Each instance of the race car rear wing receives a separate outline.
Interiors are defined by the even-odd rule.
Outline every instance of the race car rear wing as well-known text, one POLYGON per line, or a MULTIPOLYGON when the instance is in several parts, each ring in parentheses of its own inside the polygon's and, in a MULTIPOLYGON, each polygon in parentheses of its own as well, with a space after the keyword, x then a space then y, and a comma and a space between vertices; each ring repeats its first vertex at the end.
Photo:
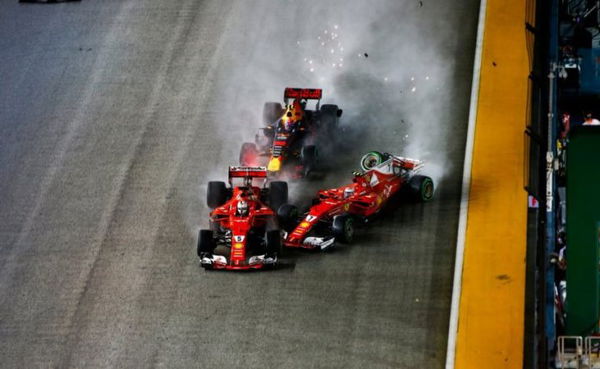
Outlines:
POLYGON ((284 100, 291 99, 307 99, 320 100, 322 96, 322 89, 295 88, 287 87, 284 92, 284 100))
POLYGON ((242 178, 246 179, 261 178, 267 178, 267 171, 266 167, 256 167, 234 166, 229 166, 229 183, 234 178, 242 178))

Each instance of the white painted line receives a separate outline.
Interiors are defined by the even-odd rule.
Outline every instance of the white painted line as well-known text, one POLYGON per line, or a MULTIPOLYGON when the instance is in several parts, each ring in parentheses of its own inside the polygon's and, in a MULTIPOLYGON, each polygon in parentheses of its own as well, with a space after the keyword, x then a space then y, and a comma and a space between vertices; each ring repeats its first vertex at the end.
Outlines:
POLYGON ((446 361, 445 369, 454 369, 455 365, 456 348, 462 281, 462 276, 464 256, 470 188, 474 137, 477 115, 480 81, 484 31, 485 33, 485 27, 487 0, 481 0, 479 14, 472 84, 467 137, 463 170, 463 176, 456 252, 450 317, 446 361))

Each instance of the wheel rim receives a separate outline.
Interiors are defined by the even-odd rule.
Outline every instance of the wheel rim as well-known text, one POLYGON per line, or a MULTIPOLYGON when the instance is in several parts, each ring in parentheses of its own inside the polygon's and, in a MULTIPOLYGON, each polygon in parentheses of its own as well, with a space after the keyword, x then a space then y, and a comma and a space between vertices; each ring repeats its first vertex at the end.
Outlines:
POLYGON ((361 160, 361 168, 365 171, 369 170, 383 161, 382 158, 381 154, 378 152, 370 152, 366 154, 365 154, 361 160), (376 164, 372 165, 367 165, 368 163, 371 159, 375 159, 376 160, 376 164))
POLYGON ((422 192, 422 197, 424 200, 428 200, 432 198, 433 194, 433 184, 431 180, 429 180, 424 182, 422 192))

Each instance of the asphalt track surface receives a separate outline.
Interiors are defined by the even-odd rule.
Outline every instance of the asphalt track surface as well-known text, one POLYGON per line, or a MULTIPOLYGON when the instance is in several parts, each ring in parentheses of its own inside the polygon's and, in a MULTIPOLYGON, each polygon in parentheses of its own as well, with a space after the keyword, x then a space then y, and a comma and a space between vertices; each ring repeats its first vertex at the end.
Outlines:
MULTIPOLYGON (((461 180, 478 2, 434 0, 361 6, 347 2, 247 1, 84 0, 80 3, 22 5, 6 0, 0 3, 0 368, 198 367, 347 368, 443 368, 445 357, 461 180), (427 120, 443 126, 447 135, 437 147, 449 169, 439 184, 436 200, 428 204, 407 204, 358 233, 356 243, 325 254, 288 252, 280 270, 261 273, 206 272, 199 267, 195 253, 196 231, 206 224, 207 209, 202 198, 206 181, 225 175, 226 165, 233 164, 241 141, 259 126, 245 108, 259 112, 264 99, 278 100, 284 86, 312 82, 266 64, 261 71, 253 70, 253 61, 269 59, 270 53, 291 59, 298 58, 276 36, 290 37, 291 43, 313 33, 314 24, 354 19, 366 20, 362 32, 385 32, 393 24, 410 24, 406 34, 392 32, 385 37, 411 45, 422 33, 434 41, 448 73, 439 93, 445 100, 427 120), (236 110, 250 96, 251 104, 236 110), (243 129, 235 124, 244 119, 243 129)), ((322 179, 292 184, 295 202, 306 203, 311 192, 324 185, 341 185, 348 179, 362 148, 392 149, 403 144, 404 128, 353 130, 352 125, 372 102, 362 97, 362 107, 349 94, 364 85, 351 68, 338 80, 337 101, 345 110, 345 134, 361 139, 338 150, 341 157, 322 179)), ((373 61, 378 51, 365 44, 373 61)), ((433 46, 415 44, 417 52, 433 46)), ((364 52, 357 41, 352 52, 364 52)), ((406 68, 402 60, 395 60, 397 68, 406 68)), ((438 101, 427 101, 433 110, 438 101)))

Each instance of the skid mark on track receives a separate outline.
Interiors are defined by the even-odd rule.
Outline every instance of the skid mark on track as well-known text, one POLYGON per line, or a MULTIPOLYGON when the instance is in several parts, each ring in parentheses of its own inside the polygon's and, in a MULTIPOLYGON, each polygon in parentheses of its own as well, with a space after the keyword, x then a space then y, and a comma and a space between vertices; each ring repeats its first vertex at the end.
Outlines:
MULTIPOLYGON (((105 288, 107 283, 102 282, 103 274, 102 269, 106 269, 113 263, 100 255, 118 247, 112 237, 120 234, 122 225, 116 219, 123 218, 127 219, 127 209, 122 207, 136 191, 135 183, 141 180, 131 174, 135 172, 142 178, 148 176, 137 170, 144 167, 145 153, 152 154, 152 148, 144 144, 156 137, 155 133, 163 130, 159 123, 154 124, 158 117, 155 108, 166 83, 166 78, 176 56, 176 51, 187 46, 191 32, 190 26, 198 23, 187 19, 189 27, 183 28, 184 22, 180 22, 168 45, 173 45, 166 50, 161 59, 160 67, 151 97, 147 105, 148 111, 144 114, 146 123, 143 130, 138 137, 128 161, 123 167, 119 181, 120 185, 102 222, 103 226, 99 232, 99 236, 102 240, 92 268, 86 280, 86 285, 80 297, 77 310, 72 320, 72 330, 65 348, 69 351, 62 364, 69 366, 85 361, 85 356, 91 354, 87 348, 76 344, 82 340, 88 340, 89 329, 93 329, 93 324, 97 323, 90 317, 98 306, 93 297, 89 295, 90 285, 99 283, 105 288)), ((110 331, 105 333, 102 340, 109 347, 103 347, 102 351, 110 355, 106 360, 119 367, 121 361, 131 362, 130 358, 121 354, 131 343, 128 339, 128 327, 136 326, 132 321, 135 311, 144 309, 140 306, 138 310, 121 308, 110 331)), ((165 221, 165 211, 168 201, 160 201, 162 185, 153 190, 156 204, 147 205, 157 214, 162 214, 158 219, 156 224, 145 224, 145 229, 149 230, 148 234, 142 236, 146 247, 135 260, 140 265, 146 265, 155 250, 150 246, 155 244, 165 221)), ((169 172, 165 173, 167 198, 174 196, 174 182, 179 172, 181 164, 199 127, 190 123, 185 130, 180 133, 174 157, 170 158, 169 172)), ((134 272, 130 280, 125 282, 118 288, 132 292, 128 300, 136 301, 143 292, 153 270, 143 272, 134 272)), ((210 75, 217 66, 219 47, 217 47, 207 68, 205 63, 189 63, 200 66, 202 76, 210 75)), ((199 114, 206 104, 192 105, 195 116, 199 114)), ((203 81, 209 81, 201 89, 205 92, 210 89, 210 79, 204 76, 203 81)), ((155 350, 150 362, 155 362, 159 350, 155 350)), ((192 13, 198 15, 203 13, 199 10, 192 13)), ((209 101, 207 97, 203 96, 201 101, 209 101)), ((175 116, 169 119, 179 119, 175 116)))
MULTIPOLYGON (((66 132, 58 144, 44 177, 39 186, 38 192, 34 199, 34 204, 29 214, 25 220, 13 247, 12 248, 13 252, 3 261, 3 266, 0 271, 0 280, 8 281, 13 279, 16 268, 11 266, 16 265, 15 261, 20 254, 28 252, 31 246, 28 242, 28 238, 33 230, 36 219, 39 215, 50 189, 56 181, 57 175, 63 167, 67 152, 73 144, 73 140, 79 132, 89 122, 86 118, 86 110, 90 105, 93 99, 96 85, 101 81, 103 69, 101 66, 104 62, 98 57, 93 68, 94 72, 91 77, 76 111, 75 110, 74 116, 66 126, 66 132)), ((117 32, 110 32, 104 40, 104 45, 108 44, 116 40, 119 36, 117 32)), ((5 289, 10 286, 7 282, 0 285, 0 296, 6 296, 5 289)), ((131 3, 123 6, 118 17, 121 17, 131 3)))
MULTIPOLYGON (((93 277, 98 267, 99 256, 103 248, 107 246, 110 228, 116 218, 118 210, 118 204, 122 202, 127 184, 131 181, 131 170, 135 164, 136 156, 140 151, 149 125, 156 113, 156 107, 159 100, 161 91, 165 85, 167 72, 174 55, 177 38, 181 36, 184 23, 180 22, 175 30, 171 33, 171 37, 167 43, 167 47, 160 60, 160 65, 152 91, 142 118, 145 123, 142 130, 132 139, 131 152, 121 166, 118 174, 113 181, 113 193, 103 213, 93 244, 97 245, 93 264, 89 270, 79 297, 71 322, 70 333, 66 339, 65 347, 66 353, 63 357, 59 367, 69 367, 74 359, 73 355, 78 342, 80 333, 84 326, 87 311, 82 310, 93 277)), ((134 9, 134 2, 128 2, 121 15, 126 19, 126 14, 134 9)), ((101 76, 98 72, 94 81, 99 81, 101 76)), ((111 37, 119 37, 116 31, 111 37)), ((102 71, 105 69, 97 67, 93 69, 102 71)), ((185 3, 180 3, 180 9, 184 7, 185 3)))

